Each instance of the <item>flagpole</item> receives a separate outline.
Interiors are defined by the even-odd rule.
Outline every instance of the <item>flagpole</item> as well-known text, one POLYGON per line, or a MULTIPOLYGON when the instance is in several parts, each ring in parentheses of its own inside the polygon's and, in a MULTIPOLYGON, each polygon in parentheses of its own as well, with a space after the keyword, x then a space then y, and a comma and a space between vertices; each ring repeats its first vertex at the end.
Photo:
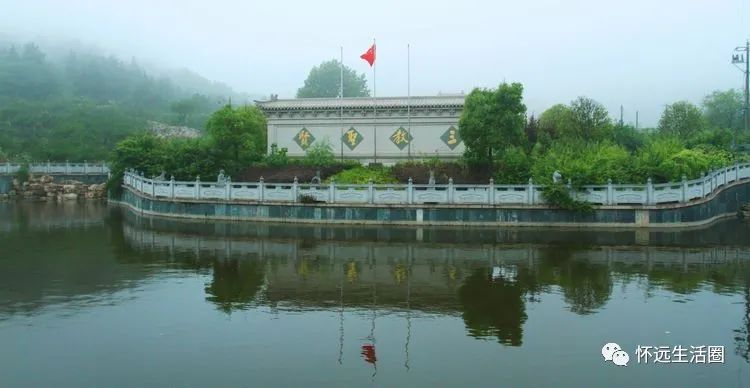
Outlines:
MULTIPOLYGON (((411 121, 410 112, 411 101, 410 86, 410 44, 407 44, 407 128, 410 139, 412 139, 410 128, 411 121)), ((411 160, 411 140, 409 140, 408 147, 408 159, 411 160)))
MULTIPOLYGON (((373 136, 374 144, 374 163, 377 163, 377 117, 376 94, 376 60, 373 63, 373 108, 374 116, 373 120, 374 130, 373 136)), ((373 47, 375 47, 375 37, 373 40, 373 47)))
POLYGON ((340 121, 340 155, 342 163, 344 159, 344 139, 343 134, 344 136, 343 117, 343 90, 344 92, 343 79, 344 68, 343 61, 343 45, 340 48, 340 102, 340 121))

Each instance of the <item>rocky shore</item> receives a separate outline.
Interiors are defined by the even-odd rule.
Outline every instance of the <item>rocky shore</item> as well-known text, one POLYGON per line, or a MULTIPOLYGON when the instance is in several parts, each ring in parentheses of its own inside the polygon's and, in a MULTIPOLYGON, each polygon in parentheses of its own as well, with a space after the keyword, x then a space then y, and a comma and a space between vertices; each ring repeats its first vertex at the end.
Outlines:
POLYGON ((47 175, 31 176, 29 180, 21 183, 15 178, 13 182, 13 187, 8 194, 0 194, 0 200, 18 200, 41 201, 56 201, 61 202, 66 201, 89 200, 101 200, 106 198, 106 184, 96 184, 88 185, 77 181, 69 180, 58 183, 54 182, 52 177, 47 175))

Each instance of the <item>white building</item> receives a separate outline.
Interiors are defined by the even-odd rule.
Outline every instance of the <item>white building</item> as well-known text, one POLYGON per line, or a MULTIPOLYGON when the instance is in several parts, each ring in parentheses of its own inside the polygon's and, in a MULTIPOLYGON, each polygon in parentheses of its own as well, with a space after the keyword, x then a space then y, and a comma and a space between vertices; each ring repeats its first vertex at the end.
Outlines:
POLYGON ((280 99, 273 98, 268 101, 255 101, 268 119, 268 145, 277 144, 279 148, 287 148, 289 157, 303 157, 308 147, 319 142, 328 141, 337 156, 347 159, 356 159, 365 163, 372 162, 390 164, 400 161, 437 157, 441 159, 456 159, 464 152, 464 146, 458 134, 458 122, 464 103, 465 96, 461 94, 417 97, 340 98, 280 99))

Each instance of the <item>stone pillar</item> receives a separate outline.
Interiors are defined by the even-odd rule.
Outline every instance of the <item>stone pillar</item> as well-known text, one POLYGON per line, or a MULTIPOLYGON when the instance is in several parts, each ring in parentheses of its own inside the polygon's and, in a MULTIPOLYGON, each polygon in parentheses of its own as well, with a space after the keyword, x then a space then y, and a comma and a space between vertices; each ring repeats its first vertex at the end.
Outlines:
POLYGON ((488 188, 488 202, 490 205, 494 205, 495 199, 495 190, 494 179, 490 177, 488 188))
POLYGON ((69 161, 66 160, 65 165, 65 173, 68 174, 69 174, 70 170, 69 161))
POLYGON ((298 179, 295 175, 293 182, 292 191, 293 202, 297 202, 298 200, 298 193, 299 189, 298 184, 298 179))
POLYGON ((409 177, 407 187, 407 202, 408 204, 412 204, 413 202, 413 193, 414 195, 413 186, 413 181, 411 177, 409 177))
POLYGON ((199 199, 200 197, 200 185, 201 185, 199 176, 197 176, 196 179, 195 183, 194 196, 195 199, 199 199))
POLYGON ((46 169, 46 173, 49 174, 51 173, 51 164, 49 160, 48 159, 46 169))
POLYGON ((683 202, 683 203, 688 201, 688 195, 687 191, 688 187, 687 179, 686 175, 682 175, 681 197, 681 202, 683 202))
POLYGON ((527 191, 527 204, 532 205, 535 203, 535 188, 533 182, 533 178, 529 178, 526 191, 527 191))
POLYGON ((614 191, 611 178, 609 178, 607 183, 606 202, 607 205, 612 205, 614 201, 614 191))
POLYGON ((454 183, 452 178, 449 178, 448 182, 447 195, 446 193, 448 203, 453 203, 454 193, 454 183))
POLYGON ((262 176, 259 178, 258 191, 259 201, 262 202, 264 201, 264 179, 262 176))
POLYGON ((368 203, 373 204, 374 202, 374 191, 373 182, 371 178, 368 183, 368 203))
POLYGON ((175 184, 174 176, 172 175, 170 179, 170 198, 173 199, 175 198, 175 192, 174 188, 175 184))
POLYGON ((329 203, 335 203, 335 179, 333 178, 331 178, 329 186, 329 203))
POLYGON ((655 203, 654 194, 654 190, 652 182, 652 180, 650 177, 647 179, 646 192, 646 205, 650 205, 655 203))
POLYGON ((225 194, 225 199, 227 200, 231 200, 232 198, 232 186, 231 177, 227 176, 225 180, 224 186, 225 194))
POLYGON ((83 168, 83 172, 85 176, 88 172, 88 165, 86 160, 84 160, 83 168))

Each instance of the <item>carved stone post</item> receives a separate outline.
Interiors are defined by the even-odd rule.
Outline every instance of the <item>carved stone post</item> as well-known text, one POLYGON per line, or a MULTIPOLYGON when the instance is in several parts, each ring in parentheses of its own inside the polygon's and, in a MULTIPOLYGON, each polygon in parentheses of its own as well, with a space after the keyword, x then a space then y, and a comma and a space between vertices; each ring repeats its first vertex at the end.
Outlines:
POLYGON ((298 179, 295 175, 293 182, 292 190, 293 202, 297 202, 298 200, 298 189, 299 191, 298 184, 298 179))
POLYGON ((495 190, 494 179, 490 177, 489 181, 488 190, 488 202, 490 205, 494 205, 495 201, 495 190))
POLYGON ((408 180, 407 191, 407 202, 408 204, 412 204, 413 202, 413 192, 414 194, 413 187, 413 181, 411 177, 410 176, 408 180))
POLYGON ((258 191, 259 201, 262 202, 264 201, 264 178, 261 176, 259 179, 258 191))
POLYGON ((69 174, 70 172, 70 168, 69 161, 66 160, 65 165, 65 174, 69 174))
POLYGON ((83 171, 84 175, 86 175, 88 171, 88 167, 87 160, 84 160, 83 171))
POLYGON ((533 178, 530 177, 528 181, 527 188, 527 202, 530 206, 535 204, 535 190, 536 192, 535 186, 533 182, 533 178))
POLYGON ((175 180, 173 174, 170 179, 170 198, 173 199, 175 198, 175 180))
POLYGON ((46 169, 46 173, 49 174, 51 173, 51 164, 49 160, 47 162, 46 169))
POLYGON ((329 203, 335 203, 335 179, 333 178, 331 178, 329 186, 329 203))
POLYGON ((368 183, 368 203, 373 204, 374 202, 374 192, 373 181, 371 178, 368 183))
POLYGON ((224 189, 225 191, 225 199, 227 200, 231 200, 232 198, 232 186, 231 177, 227 176, 225 179, 224 189))
POLYGON ((447 198, 447 202, 449 203, 453 203, 454 199, 454 183, 452 177, 448 180, 447 198))
POLYGON ((650 176, 647 180, 646 191, 646 203, 647 205, 655 203, 654 198, 654 190, 651 177, 650 176))
POLYGON ((687 190, 688 186, 687 179, 686 175, 682 174, 681 197, 681 202, 683 202, 683 203, 688 201, 688 195, 687 190))
POLYGON ((201 185, 199 176, 196 176, 195 186, 194 193, 194 197, 195 199, 199 199, 200 197, 200 187, 201 185))
POLYGON ((612 205, 613 204, 614 196, 614 190, 611 177, 610 179, 609 177, 607 184, 606 204, 608 205, 612 205))

